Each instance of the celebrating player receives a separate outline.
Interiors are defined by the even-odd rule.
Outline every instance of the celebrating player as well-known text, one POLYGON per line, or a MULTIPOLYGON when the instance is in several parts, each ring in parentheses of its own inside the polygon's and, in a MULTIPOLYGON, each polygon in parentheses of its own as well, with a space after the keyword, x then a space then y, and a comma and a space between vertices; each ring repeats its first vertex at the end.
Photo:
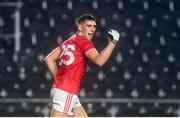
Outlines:
POLYGON ((90 14, 84 14, 80 16, 79 16, 76 21, 77 27, 77 32, 61 44, 45 57, 45 61, 48 67, 54 78, 54 82, 51 91, 51 98, 52 106, 51 117, 66 117, 70 116, 81 117, 86 117, 88 116, 86 112, 80 102, 78 96, 77 97, 80 87, 80 81, 82 80, 84 73, 85 75, 87 62, 89 60, 99 66, 103 66, 106 62, 110 56, 115 46, 118 41, 120 36, 118 32, 115 30, 110 30, 108 33, 109 37, 109 41, 106 47, 99 53, 96 49, 91 41, 96 30, 96 22, 94 17, 90 14), (59 59, 59 65, 56 64, 59 59))

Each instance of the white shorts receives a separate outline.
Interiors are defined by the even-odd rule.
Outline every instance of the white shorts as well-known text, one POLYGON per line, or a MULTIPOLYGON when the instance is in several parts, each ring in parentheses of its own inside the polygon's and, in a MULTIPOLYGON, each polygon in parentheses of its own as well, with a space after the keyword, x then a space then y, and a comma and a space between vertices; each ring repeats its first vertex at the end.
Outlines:
POLYGON ((52 88, 51 90, 50 97, 51 95, 51 100, 50 100, 52 104, 52 109, 55 109, 56 110, 72 116, 73 115, 74 115, 75 108, 81 106, 81 104, 77 95, 69 93, 63 90, 56 88, 52 88))

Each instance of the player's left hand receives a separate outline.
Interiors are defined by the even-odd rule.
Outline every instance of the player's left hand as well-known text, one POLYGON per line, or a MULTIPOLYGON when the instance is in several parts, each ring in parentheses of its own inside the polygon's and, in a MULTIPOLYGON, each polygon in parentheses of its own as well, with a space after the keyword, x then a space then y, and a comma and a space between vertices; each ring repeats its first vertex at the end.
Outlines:
POLYGON ((120 35, 117 30, 111 29, 112 30, 108 31, 108 35, 112 42, 115 44, 119 41, 120 35))

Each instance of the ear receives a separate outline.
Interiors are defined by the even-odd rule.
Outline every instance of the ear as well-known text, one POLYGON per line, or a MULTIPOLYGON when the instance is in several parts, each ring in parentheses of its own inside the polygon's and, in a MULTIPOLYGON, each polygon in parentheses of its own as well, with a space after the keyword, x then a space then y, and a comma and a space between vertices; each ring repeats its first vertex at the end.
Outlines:
POLYGON ((82 31, 82 25, 80 24, 78 24, 78 31, 82 31))

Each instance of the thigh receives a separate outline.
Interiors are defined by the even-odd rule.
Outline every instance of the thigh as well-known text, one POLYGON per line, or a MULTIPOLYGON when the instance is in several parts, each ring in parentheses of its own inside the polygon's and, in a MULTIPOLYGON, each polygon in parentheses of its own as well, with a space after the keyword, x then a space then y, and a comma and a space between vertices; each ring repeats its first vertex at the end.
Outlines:
POLYGON ((50 101, 52 109, 51 113, 51 117, 62 117, 60 116, 64 117, 70 115, 72 115, 69 110, 69 108, 71 103, 70 99, 74 96, 72 95, 68 95, 70 94, 64 91, 59 89, 53 88, 51 91, 51 99, 50 101))
POLYGON ((75 111, 74 116, 77 117, 88 117, 87 113, 86 112, 82 105, 80 106, 75 108, 75 111))
POLYGON ((54 109, 52 109, 50 116, 51 117, 68 117, 68 115, 62 112, 58 111, 54 109))

